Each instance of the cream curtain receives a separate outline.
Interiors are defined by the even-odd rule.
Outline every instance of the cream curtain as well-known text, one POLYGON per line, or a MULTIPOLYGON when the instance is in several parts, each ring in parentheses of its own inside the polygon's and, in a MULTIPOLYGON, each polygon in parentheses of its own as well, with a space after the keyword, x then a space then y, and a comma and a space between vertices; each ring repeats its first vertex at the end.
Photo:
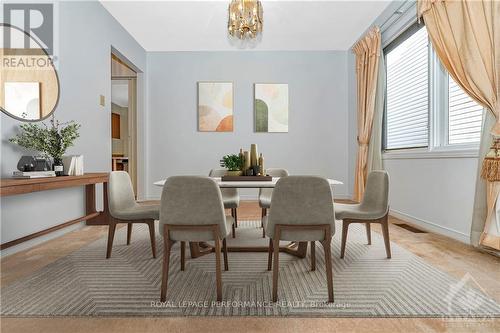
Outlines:
MULTIPOLYGON (((471 229, 471 244, 478 246, 481 244, 497 250, 500 246, 500 237, 497 236, 500 234, 500 198, 498 194, 500 187, 497 183, 488 182, 480 177, 481 171, 481 165, 478 166, 477 178, 472 222, 471 229)), ((485 111, 479 155, 479 161, 482 161, 488 152, 491 144, 492 138, 490 132, 494 125, 496 120, 494 116, 490 111, 485 111)))
MULTIPOLYGON (((481 167, 485 153, 491 142, 491 135, 500 136, 500 26, 500 1, 474 0, 418 0, 418 15, 423 18, 433 46, 441 62, 458 85, 475 100, 488 109, 493 117, 487 116, 492 123, 491 127, 485 125, 481 147, 481 153, 479 161, 479 169, 481 167)), ((476 246, 483 240, 488 239, 488 245, 498 243, 499 235, 492 234, 484 228, 492 226, 488 219, 491 216, 498 198, 498 186, 491 184, 483 184, 482 180, 478 178, 474 214, 471 235, 471 242, 476 246), (477 237, 477 230, 479 226, 483 230, 481 236, 477 237), (478 192, 483 186, 485 191, 478 192), (483 215, 481 222, 477 220, 483 215)))
POLYGON ((372 132, 372 126, 374 117, 375 109, 377 85, 377 80, 379 69, 379 64, 381 44, 381 37, 379 27, 374 27, 362 38, 354 45, 353 50, 356 56, 357 99, 357 119, 358 141, 358 150, 355 175, 354 200, 359 202, 362 198, 365 187, 367 172, 367 164, 369 145, 372 132))
POLYGON ((368 151, 367 170, 367 174, 374 170, 383 170, 382 151, 382 136, 383 118, 385 102, 386 78, 386 74, 385 63, 382 49, 380 49, 379 64, 376 93, 374 115, 372 130, 368 151))

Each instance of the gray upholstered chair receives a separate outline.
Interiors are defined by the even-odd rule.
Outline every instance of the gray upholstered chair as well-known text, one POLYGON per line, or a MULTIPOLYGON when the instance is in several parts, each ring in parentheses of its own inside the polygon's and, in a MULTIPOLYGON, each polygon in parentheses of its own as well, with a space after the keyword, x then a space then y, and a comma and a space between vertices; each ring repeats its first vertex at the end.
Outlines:
POLYGON ((235 219, 225 215, 220 188, 213 180, 207 177, 191 176, 177 176, 168 178, 164 186, 161 199, 160 222, 160 232, 163 237, 164 249, 161 291, 161 301, 165 301, 167 291, 170 254, 173 243, 177 241, 181 241, 181 272, 185 268, 185 248, 186 242, 214 241, 215 245, 217 301, 221 301, 222 297, 221 266, 220 256, 221 252, 221 240, 224 254, 224 269, 228 270, 226 238, 229 234, 235 219))
POLYGON ((108 204, 111 217, 109 223, 108 240, 106 258, 110 258, 112 250, 114 236, 117 223, 127 223, 127 245, 131 244, 130 243, 133 223, 144 223, 148 225, 149 229, 153 258, 156 258, 155 233, 154 221, 159 219, 159 202, 154 202, 140 203, 136 201, 130 177, 128 173, 124 171, 115 171, 110 173, 108 187, 108 204))
POLYGON ((388 203, 389 185, 389 178, 386 171, 373 171, 368 175, 364 195, 361 203, 357 204, 335 204, 336 218, 343 221, 342 231, 341 258, 344 258, 349 224, 354 223, 365 223, 367 235, 369 246, 371 243, 371 223, 380 223, 382 228, 387 258, 391 258, 390 242, 388 224, 388 215, 389 207, 388 203))
POLYGON ((331 242, 335 229, 335 218, 332 193, 329 183, 325 178, 313 176, 289 176, 280 179, 275 186, 272 197, 272 203, 269 211, 269 215, 264 217, 264 223, 266 234, 270 239, 269 245, 268 270, 273 269, 273 291, 272 295, 273 303, 277 301, 278 276, 279 264, 279 240, 311 242, 311 269, 315 270, 315 241, 320 241, 324 249, 325 257, 328 292, 328 301, 333 303, 333 278, 331 254, 331 242), (272 257, 274 251, 274 264, 272 257))
MULTIPOLYGON (((235 223, 233 224, 236 229, 238 225, 237 214, 237 209, 239 206, 240 199, 237 188, 222 188, 221 191, 223 203, 225 209, 231 209, 231 215, 234 219, 235 223)), ((225 175, 227 171, 226 169, 212 169, 209 173, 209 177, 221 177, 225 175)), ((232 236, 234 239, 235 235, 234 229, 232 236)))
MULTIPOLYGON (((259 193, 259 205, 262 210, 262 219, 267 215, 267 211, 270 207, 273 188, 260 188, 259 193)), ((266 174, 273 177, 284 177, 290 175, 286 169, 274 168, 270 168, 266 170, 266 174)), ((264 227, 262 222, 263 233, 263 237, 265 237, 265 232, 264 227)))

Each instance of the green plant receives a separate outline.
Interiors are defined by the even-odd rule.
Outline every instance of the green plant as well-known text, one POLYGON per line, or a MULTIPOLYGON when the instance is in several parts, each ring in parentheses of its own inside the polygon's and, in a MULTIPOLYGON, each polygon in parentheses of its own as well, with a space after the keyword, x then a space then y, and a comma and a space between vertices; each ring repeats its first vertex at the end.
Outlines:
POLYGON ((244 162, 241 156, 236 154, 231 154, 224 156, 220 162, 221 167, 225 167, 226 168, 230 171, 237 171, 241 170, 243 166, 243 162, 244 162))
POLYGON ((62 162, 62 157, 68 148, 73 146, 74 142, 79 136, 78 130, 81 126, 73 121, 61 123, 52 116, 49 125, 42 123, 43 127, 32 123, 27 123, 20 125, 21 132, 12 138, 9 139, 9 141, 27 149, 34 150, 39 152, 46 157, 52 157, 54 162, 58 163, 62 162))

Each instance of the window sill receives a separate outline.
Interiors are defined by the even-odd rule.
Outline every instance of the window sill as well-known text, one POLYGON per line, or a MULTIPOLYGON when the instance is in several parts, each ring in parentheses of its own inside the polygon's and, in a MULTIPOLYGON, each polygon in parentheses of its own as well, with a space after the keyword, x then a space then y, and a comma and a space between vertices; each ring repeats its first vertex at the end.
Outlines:
POLYGON ((430 150, 426 148, 422 149, 418 148, 414 149, 407 149, 388 151, 382 153, 382 160, 407 159, 431 159, 454 158, 478 158, 479 154, 479 150, 477 146, 473 147, 467 146, 469 147, 456 147, 452 148, 448 147, 444 148, 437 148, 430 150))

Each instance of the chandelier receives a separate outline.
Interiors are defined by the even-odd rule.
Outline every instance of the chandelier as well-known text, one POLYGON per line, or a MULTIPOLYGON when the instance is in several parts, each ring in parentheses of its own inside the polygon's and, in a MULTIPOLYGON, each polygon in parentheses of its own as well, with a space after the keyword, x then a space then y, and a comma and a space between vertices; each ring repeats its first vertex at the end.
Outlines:
POLYGON ((229 10, 228 31, 231 36, 241 39, 252 38, 256 38, 258 34, 262 32, 263 20, 263 9, 260 1, 256 0, 232 0, 229 6, 229 10))

